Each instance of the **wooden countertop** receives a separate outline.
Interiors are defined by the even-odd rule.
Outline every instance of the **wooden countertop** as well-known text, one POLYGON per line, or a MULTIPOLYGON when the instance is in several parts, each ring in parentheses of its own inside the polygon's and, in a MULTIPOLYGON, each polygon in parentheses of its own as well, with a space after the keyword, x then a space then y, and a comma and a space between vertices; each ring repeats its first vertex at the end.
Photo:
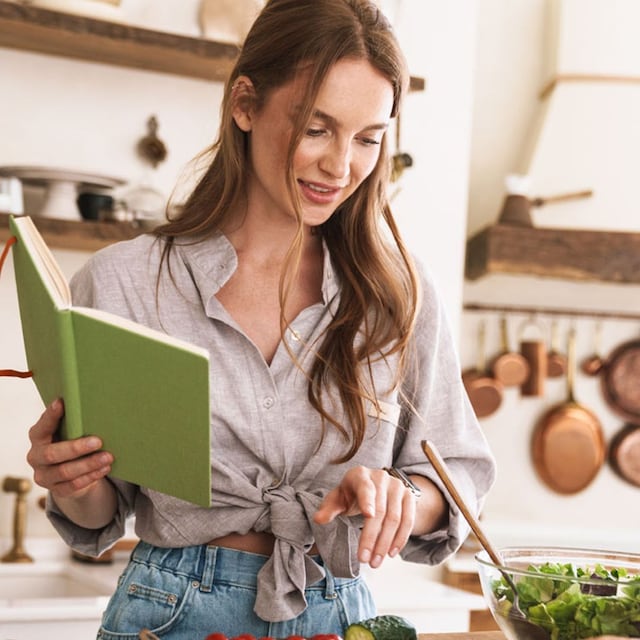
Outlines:
POLYGON ((477 631, 475 632, 438 633, 430 634, 418 634, 418 640, 505 640, 504 634, 500 631, 477 631))

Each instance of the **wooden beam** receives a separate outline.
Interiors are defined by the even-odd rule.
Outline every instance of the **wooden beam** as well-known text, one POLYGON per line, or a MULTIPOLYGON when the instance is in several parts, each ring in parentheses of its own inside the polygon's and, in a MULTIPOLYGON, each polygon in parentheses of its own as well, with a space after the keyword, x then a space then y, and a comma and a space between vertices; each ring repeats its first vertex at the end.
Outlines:
POLYGON ((640 283, 640 234, 634 233, 553 228, 540 228, 498 224, 485 228, 467 241, 465 272, 466 278, 474 280, 493 273, 522 274, 556 278, 624 283, 640 283))

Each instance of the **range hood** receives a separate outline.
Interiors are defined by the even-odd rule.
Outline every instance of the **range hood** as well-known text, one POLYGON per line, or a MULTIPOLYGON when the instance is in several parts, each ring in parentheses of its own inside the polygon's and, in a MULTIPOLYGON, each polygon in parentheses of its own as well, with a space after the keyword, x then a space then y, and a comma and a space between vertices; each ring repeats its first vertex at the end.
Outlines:
POLYGON ((640 282, 640 195, 638 187, 640 166, 640 0, 548 0, 547 83, 541 89, 537 121, 532 125, 529 139, 525 141, 518 173, 527 177, 533 196, 592 191, 591 197, 552 201, 540 208, 531 207, 531 227, 498 223, 484 229, 470 239, 467 246, 466 277, 472 280, 491 272, 525 273, 575 279, 589 279, 620 282, 640 282))

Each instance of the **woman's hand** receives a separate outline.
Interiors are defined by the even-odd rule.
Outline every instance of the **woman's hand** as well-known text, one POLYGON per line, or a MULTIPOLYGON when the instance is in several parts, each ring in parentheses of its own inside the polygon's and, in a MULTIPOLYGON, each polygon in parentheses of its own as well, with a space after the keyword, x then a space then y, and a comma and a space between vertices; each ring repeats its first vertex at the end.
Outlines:
POLYGON ((37 422, 29 431, 31 446, 27 454, 27 461, 34 470, 34 481, 40 486, 49 490, 57 505, 74 521, 89 528, 97 528, 107 523, 112 516, 115 505, 115 493, 113 487, 105 478, 111 469, 113 457, 109 452, 101 451, 102 443, 99 438, 92 436, 84 437, 73 440, 56 441, 55 435, 64 412, 62 400, 56 400, 47 407, 37 422))
POLYGON ((438 489, 426 478, 412 475, 411 480, 422 489, 422 498, 416 498, 401 481, 381 469, 374 469, 358 466, 347 471, 340 484, 328 493, 314 516, 314 521, 320 524, 327 524, 340 515, 363 515, 365 519, 361 534, 358 552, 359 560, 375 568, 381 565, 385 556, 395 557, 406 544, 410 535, 421 535, 441 525, 447 509, 444 498, 438 489))

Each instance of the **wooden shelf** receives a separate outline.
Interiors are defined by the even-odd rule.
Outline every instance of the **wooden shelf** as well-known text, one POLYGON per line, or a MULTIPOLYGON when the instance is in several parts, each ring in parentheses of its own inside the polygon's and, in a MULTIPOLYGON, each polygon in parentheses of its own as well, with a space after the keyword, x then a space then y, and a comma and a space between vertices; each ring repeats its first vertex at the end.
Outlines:
MULTIPOLYGON (((93 252, 114 242, 132 238, 144 232, 141 228, 135 226, 130 223, 118 222, 107 222, 79 221, 33 217, 33 221, 50 248, 69 249, 93 252)), ((0 244, 4 245, 11 235, 8 226, 9 214, 0 212, 0 244)))
MULTIPOLYGON (((231 44, 163 32, 76 15, 68 14, 5 0, 0 0, 0 46, 69 58, 215 81, 224 81, 230 73, 238 53, 238 47, 231 44)), ((425 79, 412 76, 410 86, 413 91, 425 90, 425 79)))
POLYGON ((640 234, 632 233, 552 228, 539 228, 497 224, 485 228, 467 241, 465 275, 468 280, 476 280, 486 275, 499 273, 529 275, 576 280, 588 280, 621 283, 640 283, 640 234))
POLYGON ((238 52, 236 45, 167 33, 60 12, 3 0, 0 3, 0 46, 89 61, 216 81, 224 81, 231 70, 238 52))

